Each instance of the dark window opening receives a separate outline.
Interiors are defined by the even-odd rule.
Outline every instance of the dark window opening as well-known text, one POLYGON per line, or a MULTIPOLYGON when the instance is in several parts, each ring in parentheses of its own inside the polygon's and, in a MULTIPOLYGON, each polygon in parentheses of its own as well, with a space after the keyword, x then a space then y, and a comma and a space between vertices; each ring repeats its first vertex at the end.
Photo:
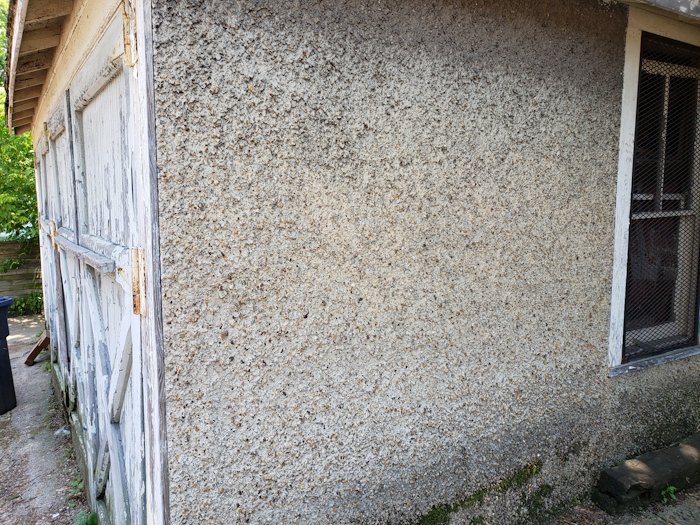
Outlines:
POLYGON ((698 268, 700 209, 697 202, 700 189, 700 149, 698 127, 698 108, 700 69, 700 48, 645 33, 642 42, 635 134, 625 309, 623 362, 697 344, 698 290, 698 268))

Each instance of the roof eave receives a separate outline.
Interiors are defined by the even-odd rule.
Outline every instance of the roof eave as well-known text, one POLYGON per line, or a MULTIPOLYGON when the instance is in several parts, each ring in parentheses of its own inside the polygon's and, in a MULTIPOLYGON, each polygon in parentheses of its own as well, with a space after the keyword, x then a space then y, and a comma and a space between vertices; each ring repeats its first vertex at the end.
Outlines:
POLYGON ((645 6, 671 14, 684 21, 696 24, 700 24, 700 1, 696 0, 622 0, 629 4, 645 6))
POLYGON ((45 83, 50 77, 49 72, 56 52, 62 39, 64 22, 71 13, 73 6, 73 0, 10 0, 7 31, 8 49, 5 86, 6 90, 6 125, 17 133, 21 133, 30 129, 45 83), (13 119, 16 112, 19 119, 13 119), (16 102, 22 106, 16 106, 16 102))
POLYGON ((28 0, 10 0, 8 11, 8 22, 6 31, 8 46, 6 68, 5 88, 6 94, 5 106, 6 112, 6 124, 12 130, 12 110, 14 103, 14 95, 15 75, 25 20, 28 0))

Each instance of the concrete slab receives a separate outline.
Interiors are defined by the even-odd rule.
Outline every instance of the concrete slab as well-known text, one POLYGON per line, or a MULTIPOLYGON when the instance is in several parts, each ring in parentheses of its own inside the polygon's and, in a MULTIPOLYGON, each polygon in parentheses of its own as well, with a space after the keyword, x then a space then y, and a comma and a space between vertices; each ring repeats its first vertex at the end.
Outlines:
POLYGON ((18 406, 0 417, 0 522, 4 525, 71 525, 80 511, 88 511, 81 496, 74 497, 75 487, 70 484, 79 480, 80 475, 72 452, 69 428, 63 420, 59 405, 52 394, 49 372, 40 364, 48 359, 47 351, 40 355, 35 366, 27 367, 22 363, 43 329, 43 320, 37 315, 9 319, 10 336, 8 341, 18 406))
POLYGON ((44 321, 42 316, 33 315, 28 316, 14 317, 9 319, 8 323, 10 328, 10 334, 7 339, 10 350, 17 349, 20 347, 25 347, 33 345, 44 328, 44 321))

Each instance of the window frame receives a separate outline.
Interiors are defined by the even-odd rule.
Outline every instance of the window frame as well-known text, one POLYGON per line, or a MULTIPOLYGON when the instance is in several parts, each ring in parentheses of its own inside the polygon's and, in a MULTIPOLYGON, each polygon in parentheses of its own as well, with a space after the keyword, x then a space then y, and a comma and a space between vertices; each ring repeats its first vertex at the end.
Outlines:
POLYGON ((667 352, 661 355, 639 359, 623 365, 622 363, 629 240, 632 182, 637 109, 637 101, 640 67, 640 58, 643 32, 650 33, 700 47, 700 27, 669 18, 642 8, 630 7, 626 35, 619 147, 618 170, 616 196, 611 306, 608 348, 608 363, 612 376, 634 370, 646 368, 669 361, 700 354, 700 345, 693 346, 667 352))

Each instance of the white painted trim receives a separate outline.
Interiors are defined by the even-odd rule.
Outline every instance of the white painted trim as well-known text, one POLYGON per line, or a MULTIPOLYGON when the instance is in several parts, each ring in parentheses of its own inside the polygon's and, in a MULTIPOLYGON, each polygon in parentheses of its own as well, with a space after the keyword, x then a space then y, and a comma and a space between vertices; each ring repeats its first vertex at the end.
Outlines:
POLYGON ((633 28, 697 46, 700 46, 700 28, 694 25, 682 22, 678 20, 655 14, 643 9, 630 7, 628 22, 628 29, 633 28))
POLYGON ((644 358, 628 363, 611 368, 609 373, 610 377, 614 377, 636 371, 647 369, 661 364, 668 363, 685 359, 700 355, 700 346, 694 346, 692 347, 679 349, 667 352, 661 355, 644 358))
POLYGON ((694 45, 700 46, 700 28, 641 9, 630 6, 626 38, 620 133, 614 239, 614 251, 610 325, 608 345, 608 363, 611 368, 620 367, 622 360, 622 350, 624 330, 624 314, 626 289, 632 178, 640 56, 642 31, 651 33, 694 45))
POLYGON ((143 247, 145 278, 145 315, 142 319, 141 335, 143 378, 146 483, 146 524, 151 525, 170 525, 169 501, 168 444, 166 429, 166 411, 163 330, 160 276, 158 175, 156 157, 155 106, 154 85, 152 1, 138 0, 132 3, 136 23, 136 42, 137 57, 135 81, 138 88, 133 90, 136 103, 141 110, 134 113, 136 121, 138 156, 135 163, 142 178, 141 186, 149 191, 142 202, 143 214, 140 218, 144 242, 143 247))
POLYGON ((45 124, 49 140, 54 140, 60 136, 65 130, 66 125, 65 122, 65 102, 61 101, 49 119, 45 124))
POLYGON ((631 24, 632 17, 630 12, 630 23, 627 30, 623 84, 621 122, 620 131, 614 243, 614 254, 608 360, 610 368, 621 364, 624 327, 624 315, 629 234, 630 200, 632 185, 632 166, 633 162, 640 51, 641 41, 641 30, 631 24))
POLYGON ((8 109, 6 117, 6 124, 11 125, 13 118, 14 92, 14 88, 16 77, 16 70, 18 62, 28 4, 28 0, 18 0, 16 6, 14 20, 10 21, 13 25, 12 40, 9 44, 9 56, 10 62, 8 72, 8 89, 6 95, 8 98, 8 109))

